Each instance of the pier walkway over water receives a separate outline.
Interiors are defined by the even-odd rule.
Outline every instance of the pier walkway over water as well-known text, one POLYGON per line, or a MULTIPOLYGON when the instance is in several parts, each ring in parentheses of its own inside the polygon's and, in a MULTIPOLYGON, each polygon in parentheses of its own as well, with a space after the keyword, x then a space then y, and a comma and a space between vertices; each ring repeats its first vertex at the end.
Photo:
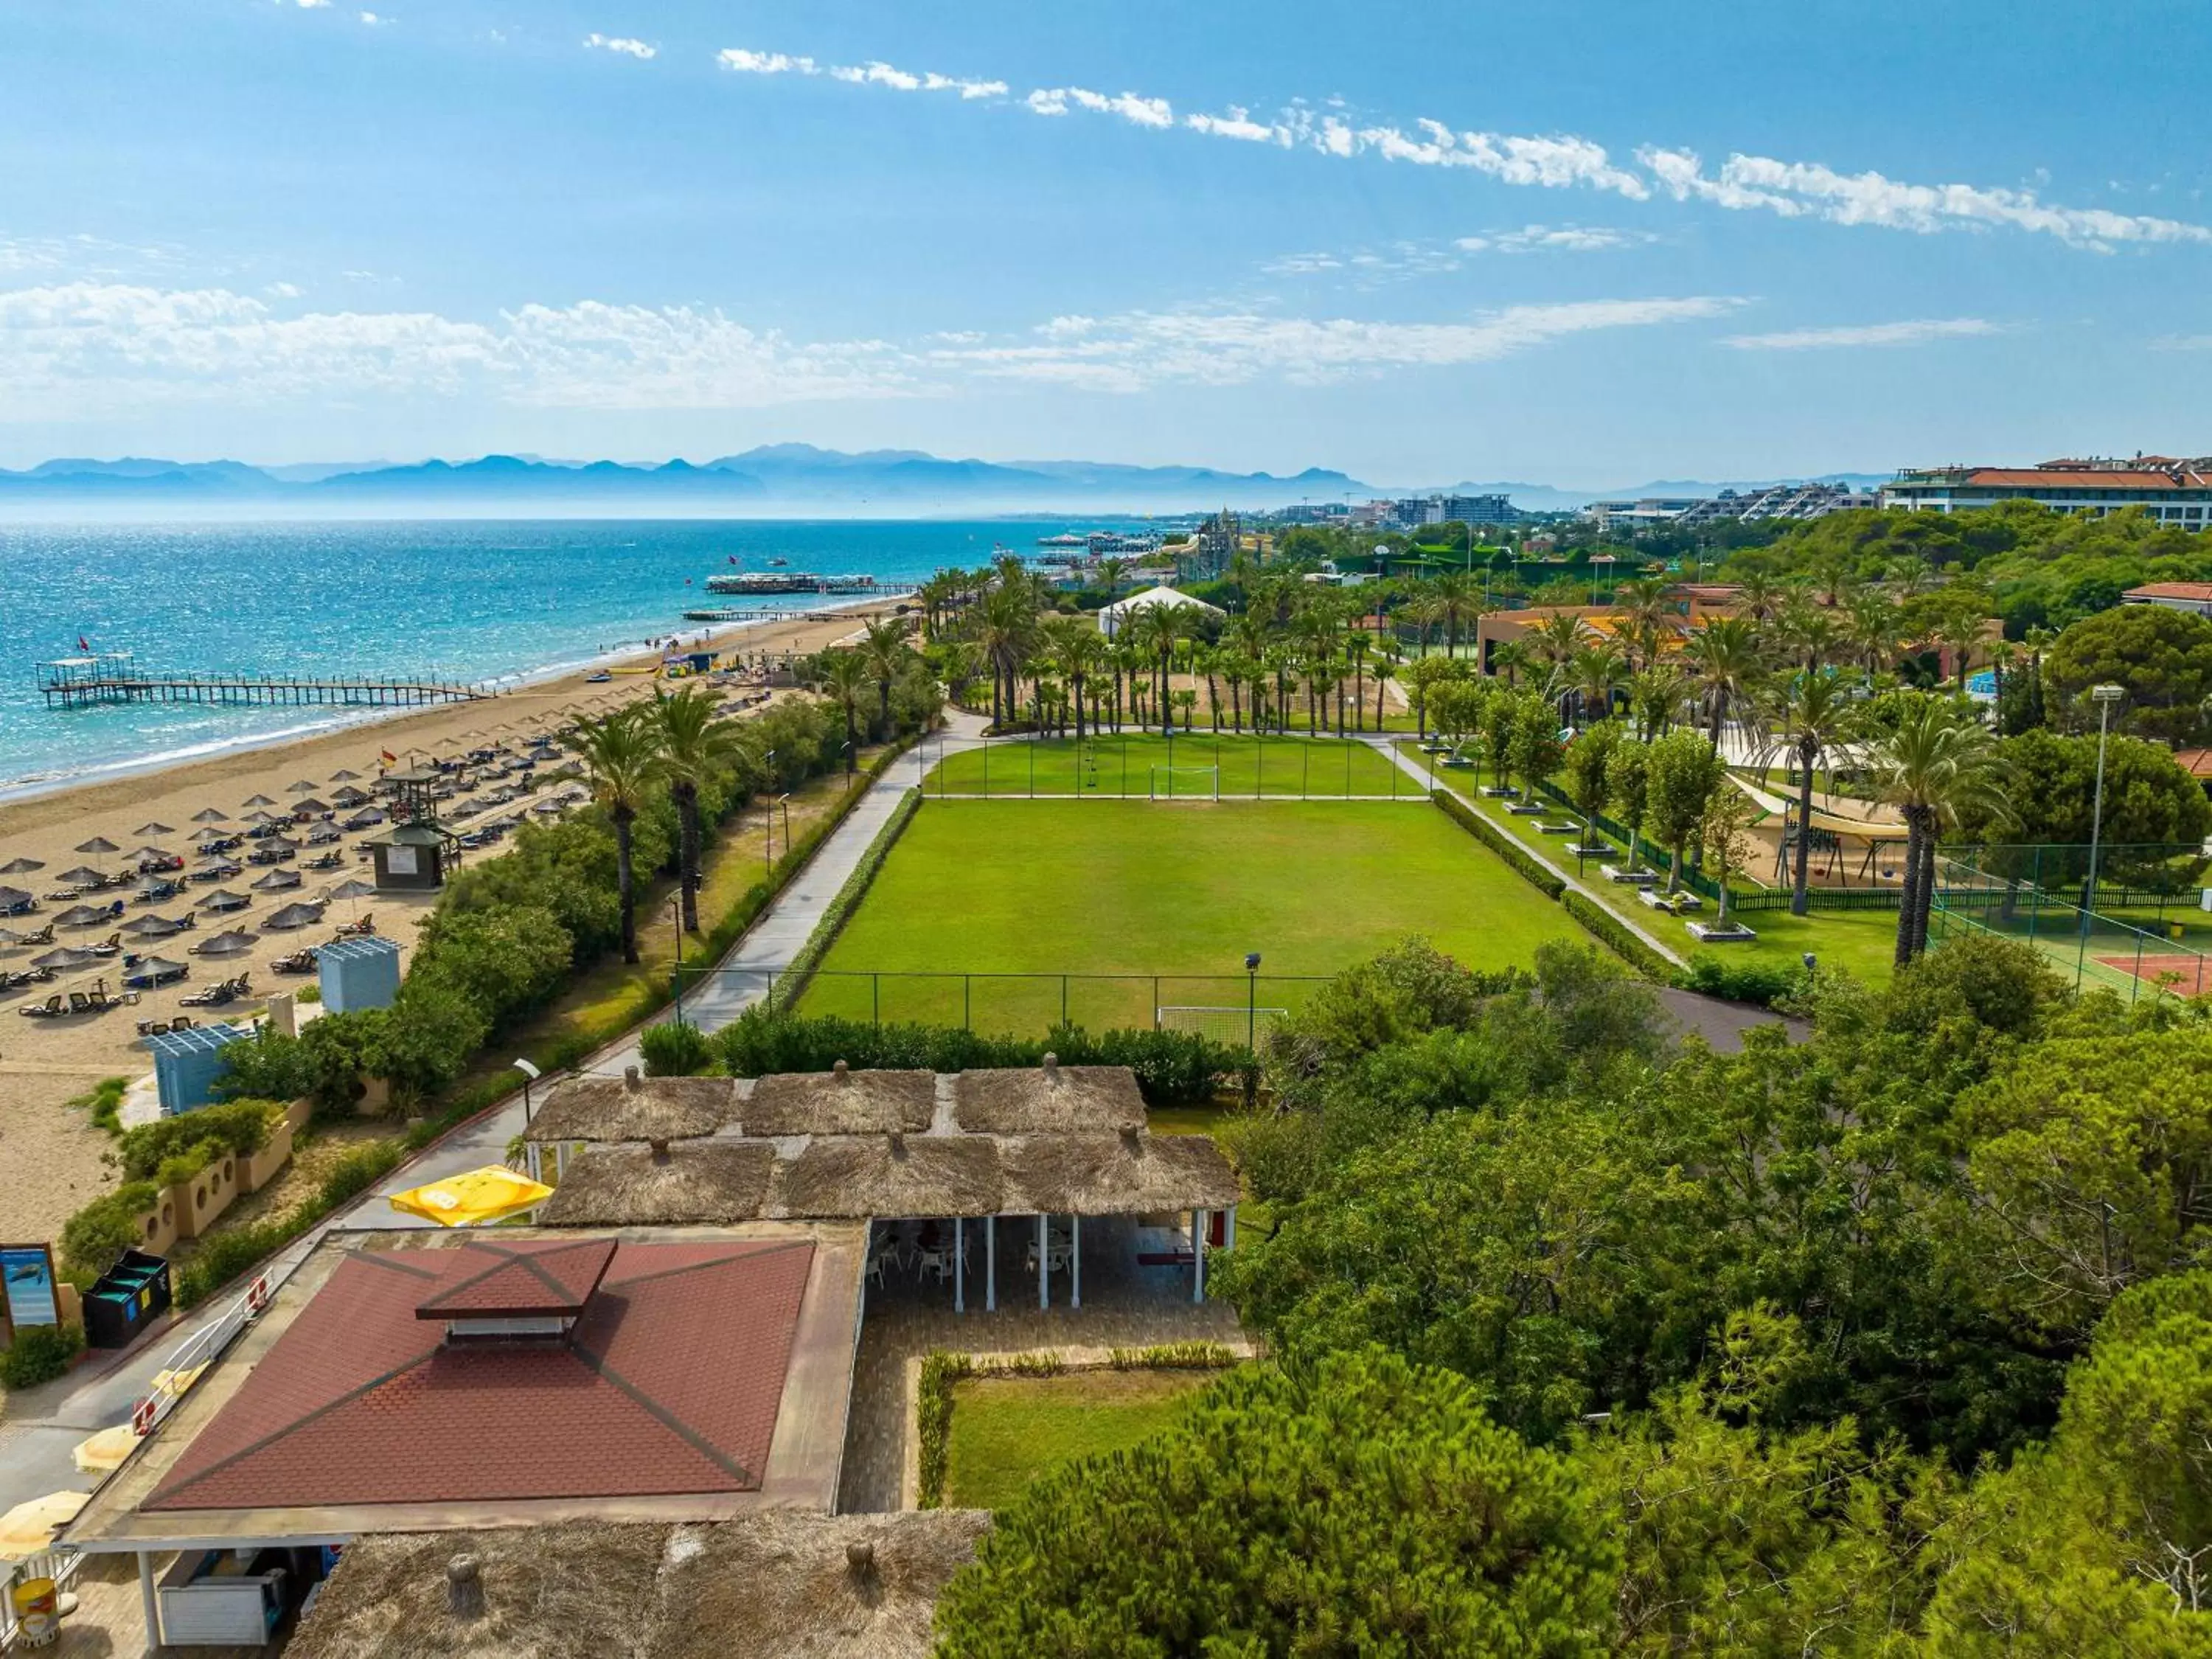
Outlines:
POLYGON ((296 678, 246 674, 168 674, 140 670, 127 656, 118 653, 58 659, 39 665, 39 688, 50 711, 120 702, 170 702, 271 706, 419 707, 488 698, 495 694, 486 687, 454 682, 380 677, 296 678))

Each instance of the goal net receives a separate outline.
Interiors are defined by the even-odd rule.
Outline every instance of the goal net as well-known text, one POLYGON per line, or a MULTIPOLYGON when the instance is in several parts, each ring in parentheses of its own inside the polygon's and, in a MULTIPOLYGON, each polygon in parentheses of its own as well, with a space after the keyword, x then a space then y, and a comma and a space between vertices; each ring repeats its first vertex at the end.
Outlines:
POLYGON ((1213 766, 1172 767, 1156 764, 1150 769, 1151 799, 1155 800, 1185 799, 1219 799, 1218 767, 1213 766))
POLYGON ((1249 1039, 1255 1042, 1269 1029, 1271 1022, 1285 1015, 1288 1011, 1279 1007, 1180 1005, 1158 1006, 1156 1010, 1156 1029, 1194 1033, 1224 1044, 1243 1046, 1249 1039))

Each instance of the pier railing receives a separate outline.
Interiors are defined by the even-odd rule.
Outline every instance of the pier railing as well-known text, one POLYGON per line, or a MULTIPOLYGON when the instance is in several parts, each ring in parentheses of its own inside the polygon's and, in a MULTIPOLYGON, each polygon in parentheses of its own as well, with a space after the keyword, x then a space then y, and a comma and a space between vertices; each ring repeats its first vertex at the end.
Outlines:
POLYGON ((104 703, 156 702, 285 706, 417 707, 483 699, 495 695, 486 685, 396 677, 289 677, 244 674, 169 674, 143 672, 119 665, 58 663, 41 666, 38 686, 48 709, 76 708, 104 703))

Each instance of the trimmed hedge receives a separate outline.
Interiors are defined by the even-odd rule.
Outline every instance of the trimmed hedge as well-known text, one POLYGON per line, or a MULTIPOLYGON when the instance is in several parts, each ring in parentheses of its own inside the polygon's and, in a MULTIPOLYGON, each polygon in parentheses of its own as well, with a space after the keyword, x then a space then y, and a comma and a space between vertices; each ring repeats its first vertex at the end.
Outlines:
POLYGON ((1562 894, 1560 901, 1563 909, 1644 977, 1666 981, 1676 975, 1675 964, 1644 939, 1607 908, 1576 890, 1569 890, 1562 894))
POLYGON ((922 804, 923 796, 920 788, 907 789, 847 879, 817 921, 817 924, 781 976, 777 996, 786 1009, 795 1006, 825 956, 866 894, 889 854, 922 804))
POLYGON ((1432 792, 1432 798, 1447 816, 1497 854, 1506 864, 1553 900, 1559 900, 1565 885, 1525 848, 1449 791, 1440 787, 1432 792))
POLYGON ((1694 961, 1689 969, 1677 976, 1676 983, 1684 988, 1728 1000, 1765 1006, 1792 1000, 1807 991, 1809 975, 1801 968, 1773 963, 1724 962, 1707 957, 1694 961))
POLYGON ((715 1057, 710 1038, 696 1026, 671 1021, 648 1026, 641 1036, 640 1047, 644 1074, 650 1077, 695 1076, 702 1073, 715 1057))
MULTIPOLYGON (((171 1162, 196 1162, 195 1166, 178 1179, 188 1179, 220 1152, 248 1157, 264 1148, 283 1108, 265 1100, 239 1100, 209 1105, 133 1127, 123 1133, 118 1149, 126 1180, 147 1180, 171 1162)), ((175 1184, 166 1178, 157 1184, 175 1184)))
POLYGON ((840 1018, 799 1017, 755 1006, 715 1035, 714 1044, 732 1076, 754 1077, 785 1072, 827 1072, 841 1059, 855 1069, 922 1069, 942 1073, 1038 1066, 1048 1052, 1067 1065, 1127 1066, 1132 1069, 1147 1103, 1157 1105, 1198 1103, 1209 1100, 1226 1081, 1241 1078, 1249 1059, 1243 1047, 1212 1042, 1197 1033, 1120 1029, 1093 1036, 1079 1028, 1060 1025, 1042 1039, 983 1036, 961 1028, 914 1024, 879 1025, 840 1018))

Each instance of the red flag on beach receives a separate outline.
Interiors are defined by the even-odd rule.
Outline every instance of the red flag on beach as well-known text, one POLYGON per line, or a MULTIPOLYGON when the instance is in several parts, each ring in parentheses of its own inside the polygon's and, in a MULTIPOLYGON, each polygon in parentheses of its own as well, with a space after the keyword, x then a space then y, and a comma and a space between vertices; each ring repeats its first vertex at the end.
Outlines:
POLYGON ((380 757, 386 764, 394 764, 398 763, 398 757, 389 750, 380 750, 380 757))
POLYGON ((77 646, 80 650, 88 652, 91 648, 86 637, 81 635, 77 641, 77 646))

